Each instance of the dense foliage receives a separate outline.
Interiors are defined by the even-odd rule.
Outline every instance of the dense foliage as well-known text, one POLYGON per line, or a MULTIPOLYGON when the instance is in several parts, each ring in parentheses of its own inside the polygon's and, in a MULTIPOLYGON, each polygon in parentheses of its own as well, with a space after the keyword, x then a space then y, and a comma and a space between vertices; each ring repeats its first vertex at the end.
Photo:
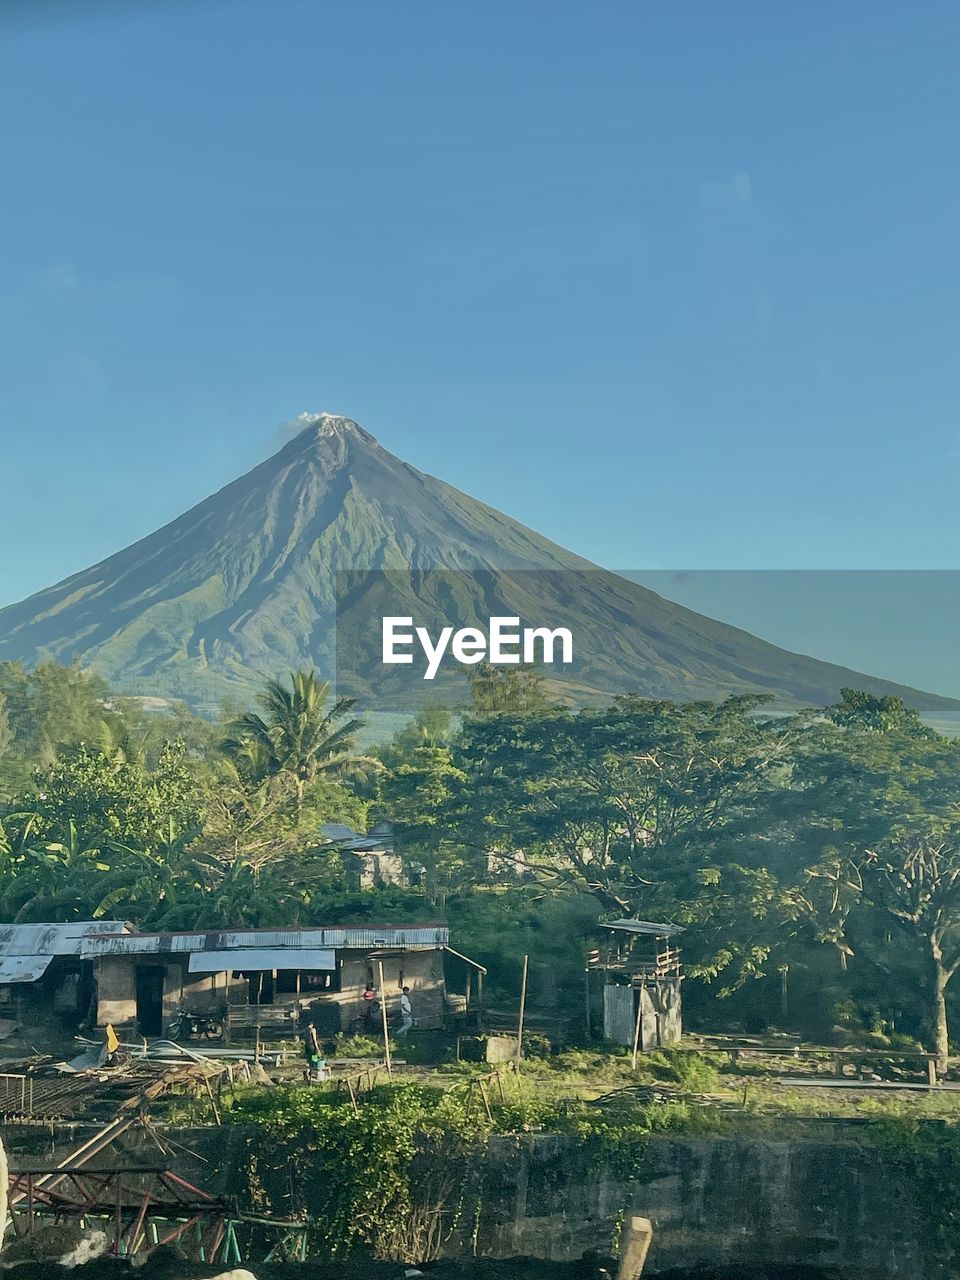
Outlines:
MULTIPOLYGON (((380 1085, 363 1095, 358 1111, 333 1087, 282 1087, 272 1090, 242 1089, 224 1103, 226 1120, 244 1127, 248 1153, 238 1165, 247 1181, 236 1192, 261 1210, 296 1219, 309 1215, 322 1250, 338 1258, 361 1252, 413 1262, 433 1259, 452 1236, 468 1237, 491 1194, 497 1195, 498 1161, 486 1158, 489 1140, 544 1132, 567 1137, 566 1153, 579 1152, 588 1164, 625 1183, 649 1176, 652 1140, 659 1135, 672 1138, 784 1139, 782 1116, 754 1110, 703 1106, 687 1093, 666 1102, 642 1102, 622 1093, 604 1105, 585 1103, 546 1088, 559 1063, 552 1066, 528 1064, 522 1077, 508 1075, 488 1092, 489 1112, 468 1075, 441 1088, 408 1082, 380 1085)), ((913 1201, 924 1231, 925 1262, 930 1275, 954 1274, 960 1231, 949 1190, 960 1172, 960 1130, 954 1114, 933 1119, 916 1098, 899 1104, 886 1100, 864 1107, 869 1122, 844 1131, 845 1143, 857 1142, 900 1172, 899 1185, 915 1191, 913 1201)), ((592 1083, 637 1081, 626 1057, 595 1055, 576 1065, 576 1052, 563 1055, 565 1071, 577 1066, 592 1083)), ((708 1061, 685 1053, 681 1089, 718 1086, 708 1061)), ((791 1139, 835 1137, 815 1110, 796 1113, 791 1139)), ((644 1056, 639 1079, 673 1081, 671 1054, 644 1056)))
POLYGON ((240 1163, 247 1181, 237 1192, 258 1207, 294 1220, 309 1213, 321 1251, 344 1257, 357 1250, 416 1263, 435 1258, 451 1233, 469 1234, 484 1197, 484 1146, 491 1137, 541 1130, 567 1135, 627 1177, 641 1167, 651 1132, 708 1133, 721 1129, 720 1113, 690 1107, 682 1102, 633 1107, 619 1118, 581 1104, 570 1106, 544 1093, 537 1083, 508 1075, 488 1096, 489 1112, 468 1078, 447 1088, 411 1083, 381 1084, 365 1094, 356 1112, 342 1092, 314 1087, 281 1087, 270 1091, 247 1089, 226 1102, 226 1119, 250 1127, 246 1159, 240 1163))
POLYGON ((476 670, 473 704, 456 712, 431 707, 373 752, 359 753, 356 710, 307 671, 267 684, 255 712, 227 708, 215 724, 183 708, 115 697, 96 676, 49 662, 33 669, 0 663, 0 918, 21 921, 119 916, 147 928, 445 918, 461 946, 488 966, 492 996, 515 999, 520 957, 531 955, 532 996, 547 977, 571 1009, 582 1004, 583 956, 601 919, 627 914, 683 925, 687 1007, 702 1025, 779 1019, 813 1037, 866 1034, 879 1044, 918 1039, 946 1057, 954 976, 960 962, 960 746, 930 730, 900 701, 847 690, 838 706, 789 718, 769 716, 761 698, 680 704, 624 696, 605 707, 575 710, 551 704, 535 674, 476 670), (352 892, 336 849, 320 837, 323 822, 344 821, 359 829, 388 818, 418 887, 352 892))

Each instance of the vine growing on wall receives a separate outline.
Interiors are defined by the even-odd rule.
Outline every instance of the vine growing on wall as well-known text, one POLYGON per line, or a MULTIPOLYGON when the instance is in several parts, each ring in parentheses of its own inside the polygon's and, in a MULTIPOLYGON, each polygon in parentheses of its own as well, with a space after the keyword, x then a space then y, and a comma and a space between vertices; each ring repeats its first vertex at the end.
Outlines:
POLYGON ((483 1201, 483 1150, 489 1138, 541 1131, 572 1136, 625 1177, 640 1176, 645 1142, 653 1132, 717 1132, 721 1118, 681 1103, 630 1108, 629 1114, 618 1118, 600 1109, 568 1106, 545 1097, 534 1082, 510 1080, 502 1098, 497 1091, 488 1111, 478 1092, 467 1089, 443 1089, 410 1083, 379 1086, 366 1094, 356 1112, 345 1095, 310 1086, 243 1092, 228 1104, 227 1116, 235 1122, 253 1124, 270 1138, 269 1147, 258 1139, 248 1138, 250 1156, 247 1195, 262 1208, 266 1196, 275 1212, 287 1217, 305 1217, 308 1204, 318 1246, 332 1256, 345 1256, 358 1248, 401 1261, 425 1261, 437 1256, 452 1232, 470 1232, 463 1218, 470 1205, 477 1214, 483 1201))
POLYGON ((332 1256, 344 1256, 360 1246, 377 1256, 415 1262, 437 1255, 446 1235, 456 1224, 456 1206, 468 1179, 472 1155, 478 1151, 491 1127, 465 1097, 409 1083, 372 1089, 356 1112, 344 1097, 319 1089, 295 1088, 240 1095, 228 1111, 233 1121, 253 1122, 270 1137, 275 1154, 269 1171, 261 1149, 256 1164, 259 1194, 266 1188, 275 1209, 300 1217, 308 1203, 318 1245, 332 1256))
POLYGON ((923 1119, 913 1115, 886 1115, 877 1115, 865 1132, 865 1143, 878 1151, 886 1162, 902 1172, 904 1184, 914 1190, 913 1200, 917 1214, 925 1226, 925 1259, 928 1275, 933 1277, 956 1276, 960 1263, 960 1167, 960 1128, 956 1123, 923 1119))

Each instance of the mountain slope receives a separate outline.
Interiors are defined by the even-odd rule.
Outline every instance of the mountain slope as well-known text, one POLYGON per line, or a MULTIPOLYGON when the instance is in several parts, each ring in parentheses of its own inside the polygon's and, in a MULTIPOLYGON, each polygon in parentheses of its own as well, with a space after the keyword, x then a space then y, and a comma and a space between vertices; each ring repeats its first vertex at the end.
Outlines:
MULTIPOLYGON (((494 510, 395 458, 350 419, 304 414, 306 425, 280 452, 158 531, 102 562, 0 612, 0 660, 78 659, 129 692, 182 698, 209 709, 225 698, 246 700, 261 677, 311 662, 332 676, 337 570, 490 570, 479 587, 470 579, 457 619, 444 616, 450 602, 408 571, 391 575, 420 621, 470 624, 500 611, 539 623, 561 618, 573 628, 581 658, 574 673, 576 696, 638 689, 652 696, 690 698, 749 691, 773 692, 779 703, 825 705, 846 683, 884 693, 900 693, 928 714, 960 710, 953 700, 911 691, 777 648, 730 626, 709 620, 596 567, 494 510), (500 573, 538 569, 549 573, 500 573)), ((359 674, 359 691, 379 699, 383 693, 368 655, 359 674)))

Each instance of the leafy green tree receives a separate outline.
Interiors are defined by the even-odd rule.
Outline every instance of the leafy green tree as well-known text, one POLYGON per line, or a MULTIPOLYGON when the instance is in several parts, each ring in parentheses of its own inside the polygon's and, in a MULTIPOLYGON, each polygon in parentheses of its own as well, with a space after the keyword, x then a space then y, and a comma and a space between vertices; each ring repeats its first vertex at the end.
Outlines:
POLYGON ((697 971, 710 978, 729 968, 742 978, 760 972, 773 943, 768 939, 781 919, 782 889, 767 865, 767 805, 786 775, 793 725, 760 719, 761 699, 731 698, 722 703, 677 704, 621 697, 610 708, 572 713, 556 709, 545 714, 466 721, 458 764, 468 777, 448 806, 447 827, 481 851, 495 850, 549 887, 590 893, 609 911, 696 925, 697 971))
POLYGON ((120 718, 111 704, 109 687, 101 678, 74 665, 64 666, 48 659, 28 672, 21 663, 8 662, 0 663, 0 693, 4 694, 10 724, 18 752, 33 765, 45 767, 51 764, 61 749, 84 743, 96 743, 103 734, 105 724, 118 724, 120 718))
POLYGON ((99 847, 91 847, 81 841, 74 826, 68 822, 62 839, 43 841, 37 834, 34 823, 28 818, 14 844, 7 841, 2 860, 3 873, 0 877, 0 903, 4 917, 17 922, 55 921, 88 918, 95 914, 96 901, 106 884, 105 877, 113 865, 99 847))
POLYGON ((495 666, 489 663, 483 663, 469 669, 468 675, 471 695, 470 716, 475 719, 487 719, 503 715, 516 716, 543 714, 552 705, 541 672, 528 666, 495 666))
POLYGON ((420 710, 414 718, 393 736, 389 742, 379 747, 376 753, 386 769, 393 769, 412 760, 414 753, 423 748, 439 748, 448 747, 455 737, 458 726, 452 711, 447 707, 431 704, 420 710))
POLYGON ((925 1000, 928 1010, 927 1018, 939 1073, 947 1072, 949 1045, 946 992, 960 965, 960 820, 947 823, 930 822, 925 829, 897 830, 876 849, 869 850, 865 865, 870 900, 890 914, 906 933, 910 943, 921 951, 928 969, 925 1000))
MULTIPOLYGON (((161 752, 155 769, 81 746, 59 758, 50 768, 38 774, 33 788, 18 798, 5 817, 6 847, 0 879, 0 905, 7 918, 37 920, 99 917, 121 901, 131 906, 141 894, 146 911, 153 915, 169 893, 179 861, 201 828, 202 800, 196 776, 184 760, 182 745, 170 743, 161 752), (149 890, 145 887, 143 867, 149 864, 152 872, 149 890)), ((131 918, 140 919, 144 912, 131 910, 131 918)))
POLYGON ((270 777, 279 777, 291 782, 295 791, 298 810, 302 811, 307 788, 321 774, 342 777, 361 768, 379 768, 379 762, 356 752, 356 735, 363 722, 350 716, 355 700, 341 697, 330 705, 330 684, 320 680, 315 671, 301 670, 291 673, 289 687, 278 680, 269 680, 257 700, 264 714, 246 713, 230 722, 222 748, 248 782, 259 783, 270 777))
POLYGON ((907 707, 902 698, 895 696, 879 696, 849 688, 841 688, 842 701, 828 710, 828 714, 834 723, 843 727, 885 733, 895 731, 915 737, 936 737, 934 731, 925 726, 916 710, 907 707))
POLYGON ((269 774, 259 781, 252 781, 228 757, 217 762, 206 792, 204 829, 199 841, 202 848, 227 862, 242 857, 257 867, 262 867, 278 856, 311 849, 317 845, 319 829, 323 823, 333 821, 343 822, 362 829, 366 822, 367 804, 334 777, 319 776, 305 789, 302 801, 290 790, 282 776, 269 774))
POLYGON ((162 750, 155 770, 116 755, 110 756, 81 746, 59 758, 52 766, 37 775, 33 790, 18 798, 12 807, 30 815, 34 832, 44 840, 65 842, 71 829, 82 847, 101 848, 116 842, 149 848, 168 840, 171 823, 177 831, 195 835, 201 827, 202 797, 197 776, 185 760, 182 744, 169 742, 162 750))
POLYGON ((884 991, 910 992, 943 1070, 948 1042, 946 994, 960 957, 960 744, 926 730, 919 734, 911 720, 895 716, 889 728, 871 714, 864 720, 811 727, 797 752, 788 789, 780 798, 779 815, 786 833, 779 845, 795 865, 793 904, 812 925, 815 937, 838 947, 842 965, 859 960, 872 967, 884 991))
POLYGON ((7 755, 13 743, 13 730, 7 710, 5 696, 0 690, 0 761, 7 755))
POLYGON ((416 862, 424 866, 427 872, 427 892, 433 901, 454 886, 461 887, 477 879, 474 853, 466 848, 447 823, 447 813, 453 800, 467 780, 467 775, 455 764, 450 748, 443 746, 421 746, 409 753, 408 761, 387 772, 381 779, 377 811, 394 823, 395 833, 407 863, 416 862))

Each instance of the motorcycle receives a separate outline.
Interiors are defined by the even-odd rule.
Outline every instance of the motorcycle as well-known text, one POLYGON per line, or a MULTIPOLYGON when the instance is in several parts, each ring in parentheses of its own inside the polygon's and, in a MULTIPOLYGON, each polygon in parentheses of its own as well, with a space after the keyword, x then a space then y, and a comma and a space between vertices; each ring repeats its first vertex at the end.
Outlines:
MULTIPOLYGON (((383 1025, 380 1000, 368 1001, 362 1012, 351 1020, 348 1027, 348 1033, 352 1035, 366 1035, 372 1037, 381 1037, 383 1032, 383 1025)), ((398 1010, 391 1009, 388 1004, 387 1019, 388 1033, 393 1032, 401 1025, 402 1019, 398 1010)))
POLYGON ((184 1037, 210 1040, 215 1039, 222 1039, 224 1032, 224 1022, 222 1017, 187 1009, 180 1005, 168 1029, 169 1038, 176 1041, 184 1037))

